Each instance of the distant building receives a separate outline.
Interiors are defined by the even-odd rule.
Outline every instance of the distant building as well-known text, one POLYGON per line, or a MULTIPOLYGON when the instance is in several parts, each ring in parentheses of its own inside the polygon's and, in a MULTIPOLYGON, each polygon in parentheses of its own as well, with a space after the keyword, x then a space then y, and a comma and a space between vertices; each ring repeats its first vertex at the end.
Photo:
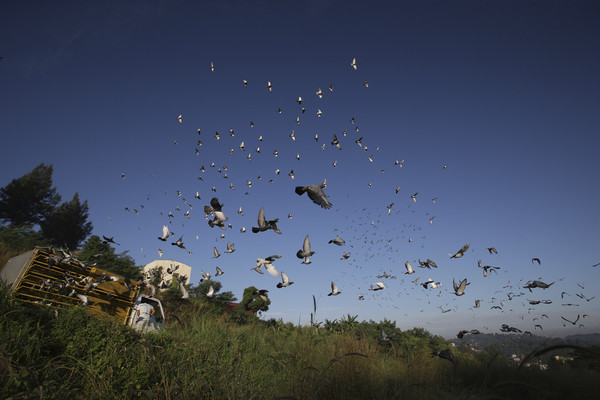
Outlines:
POLYGON ((184 284, 189 284, 191 280, 191 267, 185 264, 175 260, 155 260, 144 266, 143 270, 144 278, 145 278, 151 281, 156 277, 159 289, 164 290, 170 286, 174 276, 179 277, 184 284))

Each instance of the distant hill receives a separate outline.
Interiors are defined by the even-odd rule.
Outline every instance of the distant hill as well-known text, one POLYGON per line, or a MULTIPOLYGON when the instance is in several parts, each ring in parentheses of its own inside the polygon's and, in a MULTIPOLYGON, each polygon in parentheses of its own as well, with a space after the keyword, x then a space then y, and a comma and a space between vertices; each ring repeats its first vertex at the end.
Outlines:
POLYGON ((513 354, 527 354, 537 349, 563 343, 577 345, 600 345, 600 333, 588 334, 581 334, 568 336, 564 339, 558 338, 549 338, 536 335, 505 333, 491 333, 493 334, 465 335, 462 340, 457 338, 450 341, 458 346, 462 344, 470 345, 481 350, 487 350, 492 346, 500 352, 509 356, 513 354))

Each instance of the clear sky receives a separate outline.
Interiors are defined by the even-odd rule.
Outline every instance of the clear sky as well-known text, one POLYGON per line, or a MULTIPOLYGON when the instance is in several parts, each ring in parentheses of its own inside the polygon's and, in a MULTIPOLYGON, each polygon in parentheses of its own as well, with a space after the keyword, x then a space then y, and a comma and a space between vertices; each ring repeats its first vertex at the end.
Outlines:
POLYGON ((317 321, 356 314, 360 320, 395 320, 402 330, 418 326, 448 337, 464 328, 498 333, 502 322, 539 334, 559 336, 600 330, 600 265, 599 207, 600 145, 600 9, 596 1, 220 1, 15 2, 0 6, 0 124, 1 136, 0 187, 43 163, 54 165, 54 184, 66 201, 76 192, 88 202, 95 235, 112 236, 141 266, 161 257, 192 265, 192 283, 198 283, 201 268, 214 274, 216 265, 223 269, 223 290, 232 290, 239 299, 248 285, 268 289, 272 304, 266 316, 308 324, 314 294, 318 301, 317 321), (286 288, 275 288, 280 279, 251 271, 257 259, 281 253, 274 266, 296 283, 286 288), (322 183, 333 207, 326 211, 293 191, 296 186, 322 183), (202 209, 216 196, 233 228, 209 228, 202 209), (280 236, 272 231, 250 233, 262 206, 268 219, 279 218, 280 236), (157 240, 165 223, 191 253, 157 240), (315 253, 309 266, 295 256, 307 233, 315 253), (464 296, 453 295, 452 278, 469 280, 464 296), (528 280, 555 282, 549 289, 523 289, 528 280), (500 267, 498 273, 484 278, 478 263, 500 267), (442 283, 441 289, 425 289, 419 284, 429 278, 442 283), (436 261, 438 269, 418 269, 418 259, 436 261), (471 246, 461 259, 449 258, 467 242, 471 246), (328 297, 332 280, 340 287, 341 295, 328 297), (341 248, 327 242, 337 235, 347 241, 341 248), (368 291, 370 284, 384 281, 386 290, 368 291), (406 260, 416 269, 415 275, 404 275, 406 260), (552 300, 551 304, 530 305, 528 300, 552 300), (235 244, 235 253, 225 254, 227 241, 235 244), (336 133, 342 150, 330 144, 336 133), (224 254, 213 260, 214 245, 224 254), (476 299, 482 300, 480 309, 472 309, 476 299), (385 272, 396 278, 376 278, 385 272))

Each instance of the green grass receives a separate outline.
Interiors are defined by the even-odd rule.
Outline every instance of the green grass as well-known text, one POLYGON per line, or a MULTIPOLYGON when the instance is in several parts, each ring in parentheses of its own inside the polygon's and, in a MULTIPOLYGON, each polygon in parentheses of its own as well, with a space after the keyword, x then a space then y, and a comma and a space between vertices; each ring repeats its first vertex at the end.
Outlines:
POLYGON ((429 355, 432 349, 449 345, 444 340, 421 329, 403 332, 393 327, 393 323, 357 322, 343 317, 340 323, 329 321, 328 328, 298 327, 278 321, 260 321, 251 315, 247 321, 233 321, 230 315, 218 313, 198 300, 193 299, 166 304, 167 308, 180 319, 159 333, 142 335, 126 327, 93 317, 80 307, 55 311, 50 308, 25 306, 10 299, 4 286, 0 286, 0 397, 16 399, 42 398, 47 399, 214 399, 433 399, 514 398, 535 399, 594 398, 594 384, 600 376, 597 370, 554 364, 544 371, 537 368, 519 368, 502 357, 453 349, 459 361, 455 364, 429 355), (397 334, 390 343, 379 342, 381 325, 397 334))

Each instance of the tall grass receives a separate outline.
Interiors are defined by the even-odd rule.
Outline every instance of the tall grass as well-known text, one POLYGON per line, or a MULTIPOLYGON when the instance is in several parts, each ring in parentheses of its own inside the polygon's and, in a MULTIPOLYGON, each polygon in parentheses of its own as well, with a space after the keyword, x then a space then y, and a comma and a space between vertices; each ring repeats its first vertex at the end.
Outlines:
POLYGON ((592 370, 576 370, 567 366, 553 365, 546 372, 535 368, 518 368, 500 357, 454 350, 458 363, 430 357, 431 347, 428 341, 409 350, 403 342, 382 343, 377 337, 351 331, 335 333, 317 327, 295 327, 289 324, 252 321, 241 324, 226 314, 216 314, 194 300, 166 306, 180 319, 161 332, 142 335, 128 328, 90 316, 81 306, 56 312, 45 307, 35 308, 16 303, 8 297, 5 287, 0 286, 0 397, 18 399, 32 398, 147 399, 420 399, 456 398, 521 398, 528 399, 582 397, 591 394, 600 373, 592 370))

